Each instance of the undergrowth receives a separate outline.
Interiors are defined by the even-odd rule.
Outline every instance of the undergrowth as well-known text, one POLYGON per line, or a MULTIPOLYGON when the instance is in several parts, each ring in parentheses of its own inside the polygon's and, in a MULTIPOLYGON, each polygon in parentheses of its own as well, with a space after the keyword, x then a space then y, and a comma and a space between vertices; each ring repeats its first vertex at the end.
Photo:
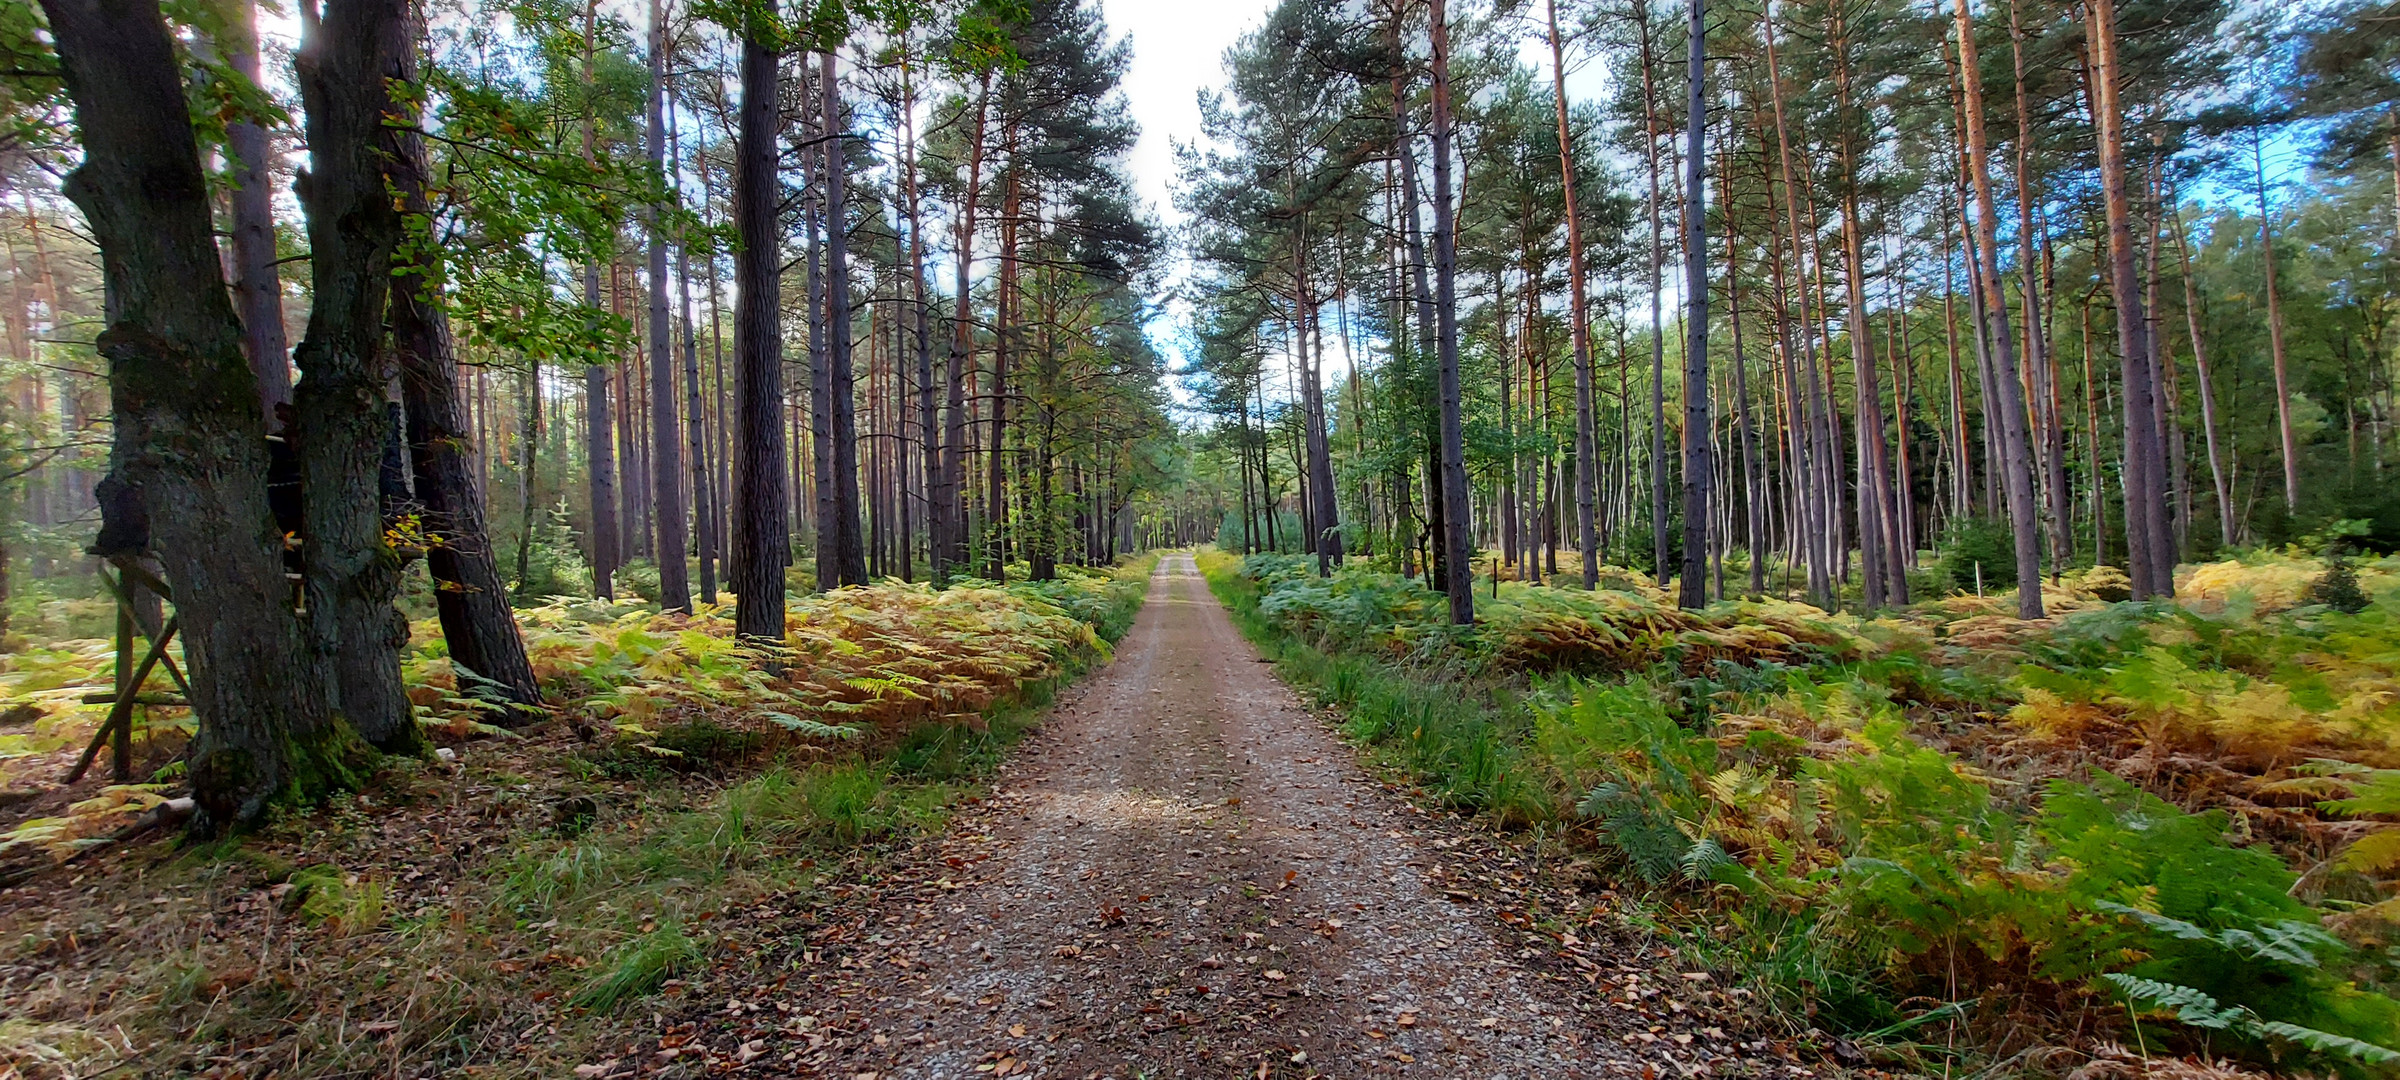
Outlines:
MULTIPOLYGON (((1201 564, 1242 627, 1300 688, 1340 711, 1344 733, 1415 775, 1434 798, 1507 824, 1567 828, 1597 844, 1635 894, 1630 913, 1761 994, 1777 1023, 1851 1036, 1891 1062, 1931 1071, 2039 1060, 2045 1042, 2228 1054, 2279 1067, 2384 1075, 2400 1064, 2400 924, 2400 626, 2381 605, 2325 604, 2316 560, 2278 553, 2187 569, 2180 604, 2106 603, 2115 579, 2089 572, 2058 585, 2054 618, 2026 624, 1999 615, 2004 597, 1955 596, 1870 621, 1786 603, 1732 602, 1683 613, 1638 580, 1593 593, 1508 583, 1478 597, 1478 625, 1449 627, 1441 597, 1408 580, 1356 569, 1317 579, 1300 559, 1206 553, 1201 564), (1937 1021, 1967 1038, 1919 1042, 1937 1021)), ((2395 565, 2346 567, 2368 596, 2393 586, 2395 565)))
POLYGON ((343 1075, 548 1077, 625 1049, 608 1043, 616 1015, 730 961, 829 896, 877 882, 887 853, 938 827, 1029 729, 1056 686, 1103 658, 1141 603, 1149 560, 1108 572, 1073 572, 1061 582, 932 590, 892 584, 794 600, 784 648, 763 653, 734 643, 711 611, 686 618, 565 601, 524 613, 527 636, 558 721, 513 734, 492 725, 472 682, 427 646, 409 664, 413 696, 458 763, 396 761, 370 790, 311 814, 289 814, 255 837, 185 851, 160 842, 0 896, 9 946, 0 959, 0 1068, 82 1075, 117 1068, 129 1075, 343 1075))

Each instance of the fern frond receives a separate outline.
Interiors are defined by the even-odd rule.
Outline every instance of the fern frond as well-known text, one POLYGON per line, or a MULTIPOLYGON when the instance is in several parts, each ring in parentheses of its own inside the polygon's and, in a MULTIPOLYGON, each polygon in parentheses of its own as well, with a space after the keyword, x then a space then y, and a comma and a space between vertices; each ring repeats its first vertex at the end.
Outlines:
POLYGON ((1692 884, 1703 884, 1714 880, 1718 871, 1734 861, 1718 841, 1711 837, 1704 836, 1691 843, 1681 859, 1681 868, 1684 880, 1692 884))
POLYGON ((2342 852, 2335 862, 2342 867, 2370 874, 2386 873, 2400 869, 2400 829, 2385 829, 2362 837, 2342 852))
POLYGON ((2254 1022, 2244 1025, 2251 1032, 2295 1043, 2317 1052, 2339 1054, 2365 1063, 2380 1065, 2400 1062, 2400 1051, 2352 1037, 2279 1021, 2254 1022))
POLYGON ((2215 1030, 2230 1030, 2242 1019, 2243 1009, 2224 1007, 2211 995, 2193 988, 2125 973, 2106 973, 2101 977, 2116 986, 2129 1001, 2148 1003, 2155 1007, 2175 1012, 2177 1019, 2188 1025, 2215 1030))

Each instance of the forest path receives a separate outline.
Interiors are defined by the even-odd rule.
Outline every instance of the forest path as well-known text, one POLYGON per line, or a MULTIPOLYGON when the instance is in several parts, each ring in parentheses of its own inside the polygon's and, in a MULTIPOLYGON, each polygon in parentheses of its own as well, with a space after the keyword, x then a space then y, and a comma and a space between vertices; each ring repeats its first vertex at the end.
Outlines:
POLYGON ((1423 831, 1424 819, 1359 769, 1352 751, 1317 722, 1241 637, 1185 553, 1162 559, 1137 622, 1105 669, 1061 697, 1039 733, 1004 766, 992 798, 960 814, 939 845, 930 888, 885 895, 854 941, 817 950, 807 1007, 833 1006, 821 1031, 840 1033, 817 1066, 838 1077, 1107 1076, 1350 1076, 1399 1070, 1420 1075, 1502 1078, 1645 1075, 1621 1036, 1594 1030, 1559 986, 1514 965, 1477 908, 1436 885, 1446 845, 1423 831))

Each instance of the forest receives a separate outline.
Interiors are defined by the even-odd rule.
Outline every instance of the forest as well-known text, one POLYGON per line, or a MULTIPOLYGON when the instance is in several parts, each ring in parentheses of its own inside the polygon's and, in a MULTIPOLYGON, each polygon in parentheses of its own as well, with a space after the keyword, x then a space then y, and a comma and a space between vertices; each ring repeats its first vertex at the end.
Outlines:
POLYGON ((2389 447, 2400 317, 2400 8, 2382 0, 2239 6, 2215 0, 1265 0, 1240 10, 1160 178, 1137 151, 1162 108, 1129 76, 1189 44, 1125 34, 1121 0, 39 0, 0 7, 0 849, 0 1075, 388 1076, 1353 1074, 1499 1058, 1536 1075, 2372 1076, 2400 1058, 2400 448, 2389 447), (1445 990, 1424 941, 1466 945, 1534 984, 1524 1031, 1445 990), (1291 833, 1311 781, 1349 784, 1410 825, 1291 833), (1089 992, 981 983, 974 1024, 904 1020, 909 1000, 959 1007, 994 960, 1089 992), (1378 834, 1431 870, 1314 880, 1318 857, 1367 866, 1378 834), (1253 908, 1148 910, 1192 877, 1253 908), (1080 938, 1024 941, 993 929, 1009 907, 1080 938), (1414 911, 1381 929, 1326 912, 1414 911), (1145 764, 1093 774, 1092 746, 1145 764))

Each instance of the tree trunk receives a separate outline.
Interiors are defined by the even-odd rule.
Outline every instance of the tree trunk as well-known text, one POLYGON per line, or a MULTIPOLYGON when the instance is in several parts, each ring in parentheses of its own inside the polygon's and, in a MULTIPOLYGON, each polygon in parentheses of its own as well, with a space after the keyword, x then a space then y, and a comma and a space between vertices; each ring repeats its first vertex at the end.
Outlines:
MULTIPOLYGON (((676 246, 676 274, 679 310, 683 331, 683 365, 685 381, 685 414, 696 553, 699 566, 699 601, 715 605, 718 593, 717 563, 718 547, 711 467, 706 436, 707 421, 697 349, 696 330, 690 280, 690 236, 678 234, 676 246)), ((670 160, 681 163, 679 136, 670 126, 670 160)), ((680 168, 672 183, 680 194, 680 168)))
POLYGON ((734 186, 738 248, 736 254, 735 371, 737 386, 733 485, 742 493, 734 530, 732 587, 738 598, 736 630, 742 637, 779 643, 784 639, 784 571, 790 556, 784 465, 782 350, 779 305, 781 260, 777 178, 780 83, 779 58, 766 42, 762 27, 746 27, 741 45, 741 92, 734 186))
POLYGON ((1023 170, 1026 164, 1019 157, 1014 121, 1004 128, 1008 172, 1002 177, 1003 193, 1000 222, 999 270, 996 281, 993 363, 989 381, 990 444, 986 460, 987 522, 985 577, 993 581, 1005 581, 1009 548, 1005 440, 1008 418, 1010 359, 1014 350, 1017 319, 1018 234, 1023 204, 1023 170))
POLYGON ((328 668, 330 705, 369 742, 388 751, 411 752, 424 745, 401 681, 397 650, 407 641, 407 622, 392 604, 400 582, 400 559, 386 541, 380 479, 386 446, 396 436, 386 390, 397 370, 383 339, 394 257, 402 238, 403 218, 387 192, 382 132, 385 117, 397 108, 388 83, 408 78, 414 41, 404 0, 348 0, 328 6, 321 22, 310 18, 296 62, 313 165, 298 190, 307 215, 314 289, 308 332, 295 357, 305 377, 294 395, 306 536, 303 553, 312 639, 328 668))
POLYGON ((1467 477, 1464 464, 1459 361, 1459 331, 1456 307, 1456 240, 1451 176, 1452 134, 1451 93, 1447 0, 1431 0, 1432 139, 1434 191, 1433 251, 1439 406, 1440 485, 1444 508, 1447 590, 1452 623, 1464 625, 1474 622, 1467 477))
POLYGON ((2092 0, 2086 7, 2092 65, 2088 90, 2098 146, 2112 290, 2116 302, 2121 360, 2128 576, 2136 599, 2174 596, 2175 547, 2167 516, 2165 461, 2151 333, 2137 258, 2123 145, 2123 116, 2118 93, 2114 0, 2092 0))
MULTIPOLYGON (((272 149, 266 130, 252 118, 243 117, 226 122, 226 146, 234 172, 231 237, 236 271, 234 291, 244 330, 244 344, 258 387, 263 413, 270 431, 280 426, 275 414, 277 406, 291 404, 293 391, 283 313, 272 203, 272 149)), ((235 0, 218 41, 225 62, 249 82, 257 83, 260 76, 254 5, 250 0, 235 0)))
POLYGON ((1583 588, 1596 588, 1598 561, 1595 509, 1597 468, 1594 405, 1594 386, 1588 324, 1580 216, 1577 203, 1576 172, 1563 72, 1563 47, 1559 30, 1555 0, 1546 0, 1548 38, 1553 60, 1553 86, 1566 225, 1570 304, 1568 313, 1575 370, 1576 424, 1575 442, 1578 549, 1581 556, 1583 588))
POLYGON ((836 578, 843 585, 863 585, 868 583, 861 528, 848 263, 848 247, 842 118, 835 52, 822 52, 823 164, 825 191, 825 227, 827 231, 826 305, 829 333, 828 373, 833 441, 832 476, 836 578))
POLYGON ((125 554, 154 550, 174 586, 197 730, 188 753, 197 834, 257 824, 274 799, 312 800, 355 783, 359 749, 354 733, 328 713, 323 680, 283 578, 282 535, 267 505, 268 451, 254 374, 243 353, 242 330, 223 288, 207 191, 172 40, 157 4, 140 0, 46 0, 43 6, 78 123, 83 159, 63 187, 84 213, 100 250, 112 311, 97 345, 108 362, 113 418, 112 479, 130 488, 138 519, 125 554))
POLYGON ((2055 383, 2057 374, 2044 319, 2040 317, 2043 291, 2037 279, 2036 228, 2033 212, 2032 143, 2034 122, 2025 80, 2024 39, 2017 1, 2009 5, 2014 95, 2017 128, 2016 149, 2019 268, 2022 307, 2025 324, 2023 361, 2032 398, 2036 467, 2041 470, 2038 487, 2048 500, 2053 568, 2063 565, 2071 555, 2072 495, 2066 475, 2066 448, 2055 383))
POLYGON ((915 354, 918 377, 918 403, 928 559, 934 582, 946 582, 950 566, 943 540, 950 527, 950 506, 943 496, 942 446, 930 345, 931 308, 924 264, 923 222, 917 183, 916 135, 913 121, 916 97, 913 70, 904 40, 902 54, 903 91, 899 133, 902 192, 908 232, 908 252, 915 354))
MULTIPOLYGON (((542 701, 497 564, 485 516, 484 494, 459 383, 455 342, 439 294, 445 278, 442 250, 432 230, 431 171, 423 137, 412 128, 390 127, 383 130, 391 186, 410 222, 399 273, 392 277, 389 323, 398 359, 410 464, 427 535, 434 539, 426 555, 437 611, 451 663, 476 675, 517 705, 538 706, 542 701)), ((413 50, 407 54, 404 81, 413 85, 421 77, 413 50)), ((472 692, 485 688, 476 683, 460 688, 472 692)))
POLYGON ((1683 551, 1679 605, 1690 610, 1706 606, 1705 562, 1709 552, 1711 486, 1713 481, 1708 355, 1708 298, 1704 178, 1706 125, 1704 0, 1688 0, 1687 131, 1684 186, 1686 340, 1683 395, 1683 551))
POLYGON ((970 276, 977 203, 980 192, 991 84, 991 74, 985 73, 977 98, 975 120, 969 146, 968 178, 956 217, 954 332, 947 374, 947 392, 942 489, 938 495, 946 505, 950 532, 941 540, 946 553, 943 563, 946 568, 968 566, 969 528, 966 510, 967 390, 973 353, 973 311, 970 276))
POLYGON ((2263 134, 2251 132, 2255 186, 2260 213, 2261 246, 2280 439, 2286 511, 2296 510, 2299 487, 2299 457, 2296 432, 2291 413, 2291 397, 2285 336, 2275 253, 2275 237, 2263 160, 2263 134))
MULTIPOLYGON (((1989 143, 1985 133, 1981 78, 1976 57, 1972 20, 1967 0, 1958 0, 1956 12, 1970 177, 1976 200, 1975 243, 1992 366, 1991 385, 1998 395, 2002 478, 2018 562, 2018 602, 2020 618, 2034 619, 2043 617, 2040 575, 2040 541, 2028 449, 2028 435, 2022 388, 1996 258, 1996 206, 1989 169, 1989 143)), ((1992 400, 1985 400, 1986 424, 1991 424, 1992 400)))
POLYGON ((2221 463, 2213 385, 2202 329, 2198 292, 2181 218, 2170 209, 2168 213, 2180 260, 2187 328, 2194 355, 2196 377, 2202 410, 2204 436, 2220 529, 2220 544, 2230 546, 2236 542, 2229 484, 2221 463))
MULTIPOLYGON (((647 258, 648 289, 649 403, 651 460, 649 468, 654 506, 655 550, 662 610, 688 613, 692 610, 686 551, 686 522, 683 498, 682 432, 678 423, 675 369, 667 291, 667 202, 651 206, 647 258)), ((646 123, 646 142, 652 176, 664 186, 667 176, 664 108, 667 31, 661 0, 650 0, 649 88, 646 123)))
POLYGON ((1662 121, 1658 113, 1654 73, 1661 66, 1653 51, 1653 41, 1648 14, 1648 0, 1635 0, 1632 11, 1637 27, 1640 59, 1643 75, 1643 148, 1647 175, 1646 214, 1650 230, 1646 274, 1650 304, 1651 353, 1649 478, 1651 527, 1656 581, 1663 587, 1669 575, 1664 389, 1664 338, 1661 272, 1663 256, 1660 166, 1657 142, 1662 121))

